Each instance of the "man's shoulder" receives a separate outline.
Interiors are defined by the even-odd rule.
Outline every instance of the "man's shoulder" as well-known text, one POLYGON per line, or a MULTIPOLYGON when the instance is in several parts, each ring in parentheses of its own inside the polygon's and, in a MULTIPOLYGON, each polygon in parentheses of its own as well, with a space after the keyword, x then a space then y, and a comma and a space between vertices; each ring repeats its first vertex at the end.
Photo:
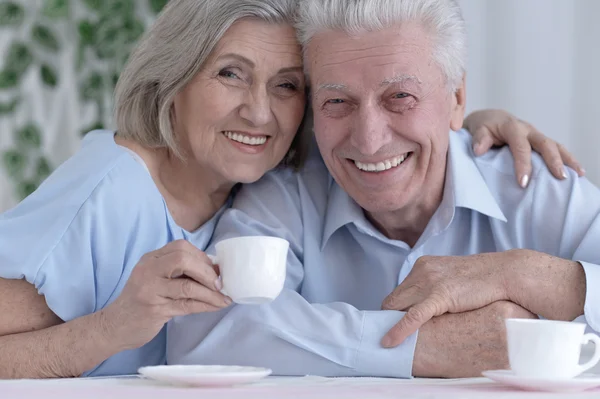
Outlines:
POLYGON ((254 195, 270 196, 276 190, 298 198, 301 192, 307 192, 313 195, 326 195, 332 179, 326 166, 319 152, 316 149, 311 151, 300 170, 295 170, 289 167, 280 167, 268 172, 259 180, 255 183, 244 185, 242 192, 252 193, 254 195))

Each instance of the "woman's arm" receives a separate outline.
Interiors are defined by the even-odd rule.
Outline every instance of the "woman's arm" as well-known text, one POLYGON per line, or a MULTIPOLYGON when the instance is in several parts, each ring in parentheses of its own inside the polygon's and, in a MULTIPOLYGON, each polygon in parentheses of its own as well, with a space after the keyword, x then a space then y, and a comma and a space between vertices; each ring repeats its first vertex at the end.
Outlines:
MULTIPOLYGON (((22 280, 0 279, 0 378, 51 378, 79 376, 120 351, 141 347, 154 338, 172 317, 219 310, 231 304, 231 300, 219 292, 219 280, 210 260, 204 253, 186 241, 178 240, 145 255, 135 267, 120 296, 105 308, 94 313, 64 322, 49 309, 43 296, 37 294, 35 287, 22 280)), ((64 294, 67 298, 70 294, 66 289, 64 294)))
POLYGON ((21 378, 40 378, 77 377, 123 349, 118 344, 117 331, 111 331, 111 325, 104 320, 103 310, 65 323, 52 312, 46 304, 44 297, 38 294, 33 286, 24 280, 14 280, 0 279, 0 379, 21 378))

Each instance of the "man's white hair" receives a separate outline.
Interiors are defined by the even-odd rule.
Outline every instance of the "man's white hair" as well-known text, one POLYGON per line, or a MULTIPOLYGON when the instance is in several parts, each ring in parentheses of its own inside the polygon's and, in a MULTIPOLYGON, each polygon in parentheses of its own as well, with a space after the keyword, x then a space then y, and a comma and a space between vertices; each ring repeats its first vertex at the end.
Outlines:
MULTIPOLYGON (((466 70, 467 45, 465 23, 459 6, 455 0, 302 0, 300 4, 297 25, 299 39, 305 50, 313 37, 321 32, 329 30, 342 31, 352 35, 367 31, 376 31, 391 27, 414 22, 418 22, 430 36, 433 46, 433 59, 439 66, 444 74, 451 89, 455 90, 459 85, 466 70)), ((309 62, 305 61, 305 67, 309 62)))

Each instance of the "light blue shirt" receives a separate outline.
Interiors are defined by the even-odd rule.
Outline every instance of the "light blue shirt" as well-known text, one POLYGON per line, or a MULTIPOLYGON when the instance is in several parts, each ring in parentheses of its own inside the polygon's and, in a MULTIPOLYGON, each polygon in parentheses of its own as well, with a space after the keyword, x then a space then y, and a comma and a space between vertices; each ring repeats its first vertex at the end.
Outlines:
MULTIPOLYGON (((201 249, 205 249, 211 239, 216 221, 224 209, 203 226, 194 232, 185 231, 175 223, 168 211, 165 202, 140 157, 136 160, 128 150, 116 144, 113 137, 114 132, 96 131, 88 134, 83 141, 80 151, 58 168, 35 192, 16 207, 0 216, 0 277, 10 279, 26 278, 44 296, 49 307, 57 316, 66 321, 95 312, 107 306, 119 296, 133 269, 143 255, 162 247, 173 240, 186 239, 201 249)), ((136 373, 139 366, 165 364, 166 327, 156 337, 142 348, 120 352, 84 375, 115 375, 136 373)))
POLYGON ((570 170, 568 180, 560 181, 552 177, 540 157, 533 155, 533 175, 526 190, 516 184, 512 155, 507 147, 476 158, 472 155, 470 135, 463 131, 451 135, 446 181, 442 203, 413 249, 403 242, 385 238, 366 218, 361 208, 333 180, 319 156, 314 154, 300 174, 285 170, 270 173, 255 185, 245 186, 237 196, 233 206, 219 221, 211 247, 224 238, 243 235, 267 235, 285 237, 290 243, 286 286, 280 296, 272 303, 259 306, 236 305, 217 313, 208 313, 172 319, 168 326, 167 360, 169 364, 236 364, 268 367, 280 375, 367 376, 411 377, 416 334, 395 349, 385 349, 380 346, 381 337, 403 316, 403 312, 379 310, 383 300, 407 276, 416 260, 423 255, 464 255, 521 248, 528 248, 566 258, 583 261, 587 278, 586 318, 595 331, 600 331, 600 249, 600 191, 584 178, 579 178, 570 170))

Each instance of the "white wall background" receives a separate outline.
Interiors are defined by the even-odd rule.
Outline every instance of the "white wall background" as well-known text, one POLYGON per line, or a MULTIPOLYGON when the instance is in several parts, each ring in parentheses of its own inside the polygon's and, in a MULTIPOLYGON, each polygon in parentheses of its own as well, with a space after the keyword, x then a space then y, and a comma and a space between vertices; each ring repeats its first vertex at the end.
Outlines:
POLYGON ((503 108, 534 124, 540 131, 564 144, 576 155, 586 168, 588 177, 600 185, 600 0, 459 0, 468 25, 469 41, 468 85, 467 92, 468 110, 483 108, 503 108))

